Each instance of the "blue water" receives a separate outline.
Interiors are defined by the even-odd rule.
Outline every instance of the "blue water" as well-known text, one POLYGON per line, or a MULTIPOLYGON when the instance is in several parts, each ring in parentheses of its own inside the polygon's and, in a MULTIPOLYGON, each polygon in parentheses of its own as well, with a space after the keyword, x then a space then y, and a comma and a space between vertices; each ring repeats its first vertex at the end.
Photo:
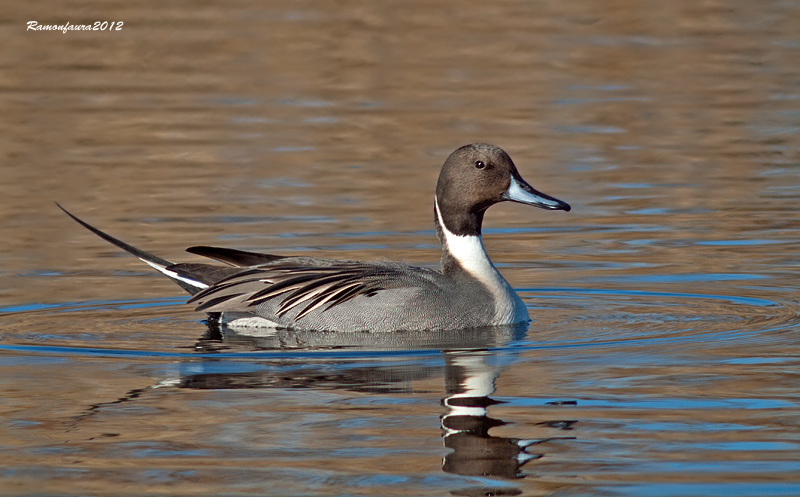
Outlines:
POLYGON ((797 248, 800 237, 800 77, 797 2, 644 2, 637 4, 598 2, 464 2, 457 8, 420 2, 264 4, 126 4, 42 2, 9 6, 5 82, 1 85, 3 178, 0 187, 0 495, 448 496, 800 496, 800 301, 797 248), (472 141, 490 141, 508 150, 524 179, 574 206, 568 214, 510 205, 491 207, 484 220, 486 250, 530 309, 529 326, 435 334, 244 332, 210 327, 177 287, 68 220, 52 203, 56 200, 102 229, 171 261, 194 261, 183 249, 198 244, 337 258, 395 260, 436 268, 440 254, 432 222, 432 197, 439 166, 452 149, 472 141), (121 32, 27 32, 21 19, 79 21, 92 18, 124 20, 121 32))

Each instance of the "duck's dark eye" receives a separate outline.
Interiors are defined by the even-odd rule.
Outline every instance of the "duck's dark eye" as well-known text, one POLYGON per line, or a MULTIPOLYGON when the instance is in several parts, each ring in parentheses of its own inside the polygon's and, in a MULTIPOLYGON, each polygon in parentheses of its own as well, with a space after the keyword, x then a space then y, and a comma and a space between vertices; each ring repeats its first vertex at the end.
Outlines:
POLYGON ((479 160, 475 162, 475 167, 478 169, 482 169, 485 167, 485 163, 482 161, 479 160))

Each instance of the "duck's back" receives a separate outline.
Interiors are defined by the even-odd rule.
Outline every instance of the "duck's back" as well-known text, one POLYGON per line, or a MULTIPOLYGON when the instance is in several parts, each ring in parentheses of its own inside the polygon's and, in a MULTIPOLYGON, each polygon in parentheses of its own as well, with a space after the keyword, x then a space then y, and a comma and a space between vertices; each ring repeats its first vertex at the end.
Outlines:
POLYGON ((225 313, 227 322, 235 321, 238 326, 275 326, 303 330, 354 331, 385 331, 468 328, 490 324, 494 315, 493 296, 479 283, 472 279, 447 276, 435 270, 388 262, 360 262, 301 257, 285 257, 275 261, 249 268, 228 268, 229 274, 192 298, 200 310, 225 313))

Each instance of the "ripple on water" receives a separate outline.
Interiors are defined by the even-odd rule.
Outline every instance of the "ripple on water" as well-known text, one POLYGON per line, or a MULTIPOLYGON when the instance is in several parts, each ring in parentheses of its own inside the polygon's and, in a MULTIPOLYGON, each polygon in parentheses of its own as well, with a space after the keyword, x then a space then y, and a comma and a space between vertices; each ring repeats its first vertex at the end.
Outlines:
POLYGON ((612 346, 634 343, 687 342, 701 346, 708 341, 734 340, 745 342, 756 339, 763 344, 765 340, 786 340, 778 332, 791 329, 800 324, 800 311, 796 302, 740 296, 633 290, 567 288, 525 288, 520 294, 536 303, 531 311, 534 321, 530 327, 536 333, 528 333, 529 339, 537 339, 537 345, 576 344, 612 346))
MULTIPOLYGON (((517 331, 501 340, 496 336, 485 346, 516 349, 554 349, 566 347, 619 347, 635 345, 683 342, 700 346, 714 340, 760 341, 786 340, 780 332, 798 326, 800 313, 795 302, 741 296, 628 290, 577 288, 522 288, 519 293, 531 304, 533 321, 527 330, 517 331)), ((196 355, 205 351, 195 349, 192 345, 208 331, 202 321, 204 316, 183 305, 184 296, 155 299, 123 300, 104 300, 55 304, 28 304, 2 308, 4 347, 27 347, 49 354, 76 353, 83 354, 196 355)), ((343 335, 315 333, 312 341, 307 336, 287 347, 287 335, 272 341, 262 339, 270 334, 257 331, 251 336, 229 333, 229 354, 267 353, 270 349, 297 353, 305 349, 324 354, 344 354, 357 350, 364 351, 364 334, 354 334, 357 343, 342 340, 343 335)), ((380 355, 418 354, 422 349, 436 349, 437 342, 427 332, 424 339, 407 335, 389 346, 381 341, 389 335, 373 335, 365 342, 373 342, 373 350, 380 355)))

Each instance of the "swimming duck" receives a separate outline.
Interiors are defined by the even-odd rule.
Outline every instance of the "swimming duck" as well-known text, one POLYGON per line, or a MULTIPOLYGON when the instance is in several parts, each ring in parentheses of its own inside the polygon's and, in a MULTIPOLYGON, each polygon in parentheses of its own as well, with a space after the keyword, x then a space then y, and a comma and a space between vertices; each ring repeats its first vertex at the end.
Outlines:
POLYGON ((476 143, 457 148, 445 161, 438 180, 434 201, 434 218, 437 235, 442 245, 441 271, 393 262, 368 262, 266 254, 206 246, 190 247, 188 252, 216 260, 227 265, 196 263, 173 263, 129 245, 88 224, 57 204, 70 217, 102 238, 132 254, 173 280, 192 295, 188 302, 231 327, 263 327, 302 330, 390 332, 404 330, 449 330, 525 323, 530 321, 526 306, 490 260, 481 241, 481 228, 485 210, 498 202, 511 201, 551 210, 571 210, 567 203, 539 192, 523 180, 509 155, 501 149, 490 144, 476 143))

